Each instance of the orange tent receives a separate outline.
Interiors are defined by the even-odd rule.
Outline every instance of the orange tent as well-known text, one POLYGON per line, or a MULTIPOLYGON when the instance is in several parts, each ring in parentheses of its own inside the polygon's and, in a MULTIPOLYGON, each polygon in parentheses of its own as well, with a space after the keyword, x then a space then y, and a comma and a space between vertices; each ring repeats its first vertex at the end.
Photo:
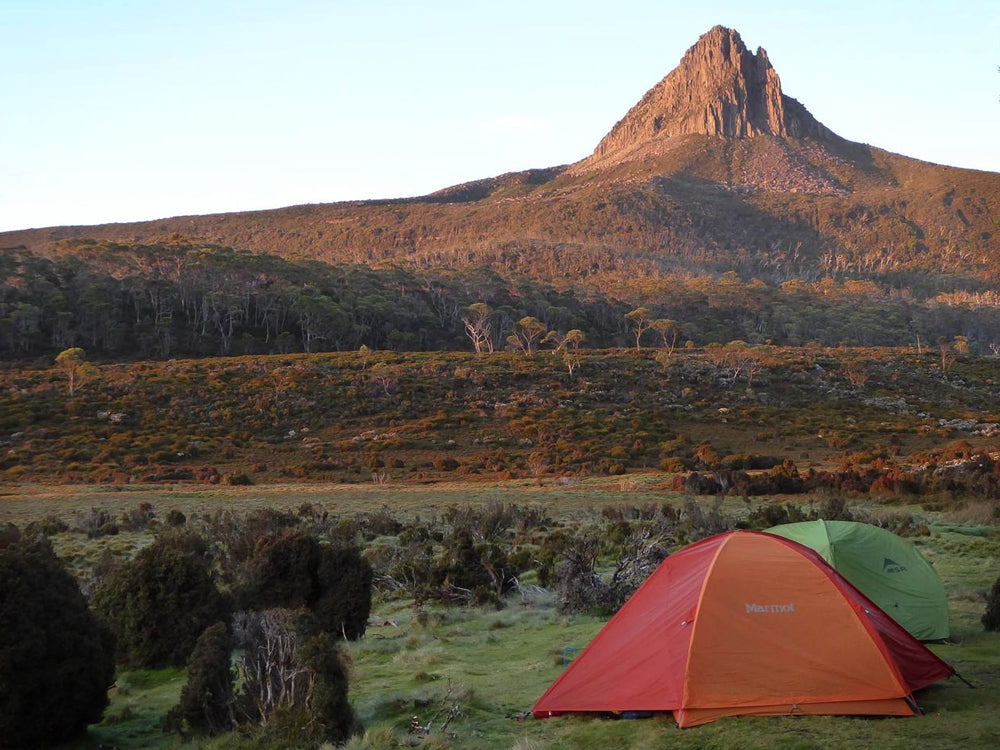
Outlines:
POLYGON ((683 549, 665 560, 532 708, 535 717, 545 717, 570 712, 672 711, 679 726, 690 727, 732 715, 834 714, 908 715, 919 712, 911 693, 955 672, 837 573, 813 550, 787 539, 766 533, 738 531, 710 537, 683 549))

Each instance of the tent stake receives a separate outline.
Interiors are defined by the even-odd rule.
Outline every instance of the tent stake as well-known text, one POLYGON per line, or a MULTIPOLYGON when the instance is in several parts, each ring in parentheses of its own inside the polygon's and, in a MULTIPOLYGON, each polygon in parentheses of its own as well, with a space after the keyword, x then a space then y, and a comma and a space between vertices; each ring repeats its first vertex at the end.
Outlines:
POLYGON ((956 670, 953 674, 957 677, 969 687, 974 689, 977 687, 967 680, 960 674, 956 670))

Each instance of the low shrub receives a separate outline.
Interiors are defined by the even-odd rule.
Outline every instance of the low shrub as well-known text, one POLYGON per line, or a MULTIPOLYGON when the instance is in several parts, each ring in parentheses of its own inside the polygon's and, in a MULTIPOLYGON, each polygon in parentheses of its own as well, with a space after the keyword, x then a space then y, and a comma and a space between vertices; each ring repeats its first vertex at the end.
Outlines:
POLYGON ((1000 631, 1000 578, 999 576, 987 597, 987 607, 981 619, 982 624, 987 631, 1000 631))

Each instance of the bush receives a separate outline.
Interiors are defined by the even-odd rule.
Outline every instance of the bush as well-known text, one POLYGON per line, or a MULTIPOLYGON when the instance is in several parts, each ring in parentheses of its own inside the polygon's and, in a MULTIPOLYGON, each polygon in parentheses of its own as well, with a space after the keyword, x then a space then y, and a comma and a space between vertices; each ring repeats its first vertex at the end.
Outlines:
POLYGON ((582 612, 607 616, 616 611, 621 606, 622 601, 612 587, 601 579, 595 570, 602 543, 599 533, 592 529, 577 536, 564 538, 559 545, 560 560, 555 565, 556 590, 559 600, 561 612, 576 613, 582 612))
POLYGON ((298 517, 287 512, 266 508, 242 517, 230 511, 224 510, 218 511, 209 518, 207 533, 222 550, 220 562, 225 566, 237 566, 246 562, 253 557, 262 541, 285 530, 299 525, 300 521, 298 517))
POLYGON ((311 705, 313 718, 320 726, 325 739, 330 742, 343 743, 351 736, 361 731, 361 726, 348 700, 348 673, 341 650, 330 634, 323 633, 306 642, 302 649, 301 657, 303 662, 316 676, 311 705))
POLYGON ((21 541, 21 532, 15 524, 9 522, 0 527, 0 550, 21 541))
POLYGON ((348 679, 343 657, 332 634, 324 633, 307 639, 300 630, 302 612, 279 608, 256 612, 240 612, 234 618, 235 641, 242 652, 238 667, 242 689, 238 699, 241 719, 257 722, 263 727, 262 740, 274 746, 314 746, 325 740, 340 743, 361 729, 347 699, 348 679))
POLYGON ((373 578, 372 567, 357 548, 321 546, 319 564, 317 570, 318 593, 311 607, 317 619, 321 630, 349 640, 357 640, 364 635, 371 609, 373 578))
POLYGON ((298 530, 290 530, 281 535, 262 540, 254 556, 244 568, 243 581, 237 594, 240 608, 258 610, 277 607, 292 609, 305 608, 311 612, 313 628, 352 640, 363 637, 371 607, 372 585, 372 567, 356 548, 321 545, 315 537, 298 530))
POLYGON ((764 529, 780 525, 802 522, 809 520, 809 516, 805 513, 801 507, 793 503, 766 503, 752 510, 748 519, 749 528, 764 529))
POLYGON ((114 680, 113 639, 110 632, 91 612, 75 581, 46 545, 13 543, 0 551, 0 717, 0 747, 48 747, 85 731, 86 725, 99 721, 108 702, 107 691, 114 680))
POLYGON ((92 508, 89 514, 80 514, 77 518, 77 525, 80 530, 87 534, 88 538, 93 539, 109 535, 117 535, 119 532, 119 527, 116 520, 109 510, 98 508, 92 508))
POLYGON ((991 590, 987 598, 987 607, 985 612, 981 619, 984 627, 987 631, 1000 631, 1000 577, 998 577, 991 590))
POLYGON ((133 561, 111 572, 95 591, 94 604, 118 640, 118 659, 131 668, 159 668, 184 665, 202 631, 211 624, 227 618, 230 607, 211 578, 208 559, 200 551, 202 546, 182 535, 169 535, 141 551, 133 561))
POLYGON ((120 526, 129 531, 141 531, 147 529, 155 518, 155 511, 150 503, 144 501, 138 508, 124 512, 121 519, 120 526))
POLYGON ((188 680, 182 690, 179 704, 170 710, 164 722, 164 728, 168 731, 213 735, 233 729, 235 722, 233 684, 235 673, 231 666, 232 640, 224 622, 218 622, 205 630, 198 639, 187 665, 188 680))

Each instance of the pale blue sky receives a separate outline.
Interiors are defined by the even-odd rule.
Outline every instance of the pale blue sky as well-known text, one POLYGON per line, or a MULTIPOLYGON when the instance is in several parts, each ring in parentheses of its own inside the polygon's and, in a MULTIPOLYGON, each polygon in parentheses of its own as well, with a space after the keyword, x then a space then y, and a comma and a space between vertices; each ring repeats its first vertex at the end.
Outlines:
POLYGON ((500 2, 433 0, 274 0, 0 0, 0 230, 64 224, 89 224, 368 198, 414 196, 468 180, 580 160, 648 89, 675 67, 685 50, 715 23, 737 28, 749 48, 765 47, 787 94, 802 102, 820 121, 844 137, 933 162, 1000 172, 1000 4, 995 0, 948 2, 765 0, 730 2, 507 0, 500 2))

